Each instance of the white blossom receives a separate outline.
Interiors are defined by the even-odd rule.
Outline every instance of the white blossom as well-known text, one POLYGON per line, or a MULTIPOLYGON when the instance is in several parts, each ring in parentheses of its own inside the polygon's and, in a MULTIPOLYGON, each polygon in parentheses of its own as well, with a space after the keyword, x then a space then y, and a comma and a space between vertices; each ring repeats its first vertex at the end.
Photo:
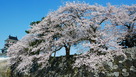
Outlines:
POLYGON ((136 16, 135 12, 136 8, 135 5, 129 6, 124 5, 120 7, 119 6, 115 6, 108 4, 108 6, 106 7, 97 4, 95 5, 91 5, 84 3, 77 2, 79 3, 72 2, 74 3, 69 2, 65 4, 65 6, 61 6, 58 10, 49 13, 40 23, 36 24, 29 29, 29 34, 12 46, 8 49, 8 53, 11 58, 10 59, 11 66, 17 63, 18 63, 17 67, 15 69, 27 74, 28 73, 29 73, 31 69, 34 62, 33 62, 36 58, 36 62, 40 65, 40 64, 43 65, 39 67, 39 70, 48 66, 48 61, 53 53, 59 51, 62 47, 69 48, 70 51, 70 47, 76 44, 82 43, 83 48, 84 47, 88 47, 91 49, 86 52, 82 53, 82 54, 77 56, 77 58, 73 67, 80 67, 84 65, 88 66, 91 71, 91 69, 96 70, 100 68, 103 68, 103 63, 105 62, 112 61, 114 60, 114 56, 121 55, 125 55, 122 51, 122 47, 117 43, 124 38, 127 33, 127 31, 119 29, 118 26, 125 26, 126 23, 130 23, 130 22, 135 25, 136 16))

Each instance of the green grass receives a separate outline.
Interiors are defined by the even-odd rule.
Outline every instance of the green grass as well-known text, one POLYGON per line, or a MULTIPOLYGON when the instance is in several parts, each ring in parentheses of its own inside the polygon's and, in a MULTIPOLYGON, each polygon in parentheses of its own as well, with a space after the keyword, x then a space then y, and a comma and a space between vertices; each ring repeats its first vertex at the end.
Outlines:
POLYGON ((0 60, 0 77, 9 77, 10 73, 9 65, 8 64, 7 60, 0 60))

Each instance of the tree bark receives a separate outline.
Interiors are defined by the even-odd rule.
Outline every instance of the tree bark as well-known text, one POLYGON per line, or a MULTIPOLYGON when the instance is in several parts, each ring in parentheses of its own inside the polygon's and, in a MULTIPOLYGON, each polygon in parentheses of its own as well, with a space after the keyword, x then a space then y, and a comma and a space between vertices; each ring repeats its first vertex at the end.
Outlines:
POLYGON ((65 44, 64 48, 65 46, 66 55, 67 59, 70 55, 70 46, 66 46, 65 44))
POLYGON ((54 52, 54 57, 56 57, 56 52, 54 52))

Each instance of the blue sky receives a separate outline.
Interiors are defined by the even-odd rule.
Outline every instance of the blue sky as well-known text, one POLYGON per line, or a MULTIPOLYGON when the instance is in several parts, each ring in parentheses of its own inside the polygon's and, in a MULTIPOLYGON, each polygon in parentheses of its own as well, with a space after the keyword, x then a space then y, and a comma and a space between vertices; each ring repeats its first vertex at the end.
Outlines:
POLYGON ((0 0, 0 50, 4 45, 4 40, 7 39, 9 35, 16 36, 20 39, 25 35, 26 35, 25 30, 29 29, 29 26, 30 22, 39 20, 43 17, 47 15, 51 10, 55 10, 59 8, 59 6, 60 6, 67 1, 81 1, 81 2, 83 1, 87 3, 92 4, 97 3, 105 6, 107 4, 105 3, 110 3, 114 5, 118 5, 125 4, 127 5, 136 4, 136 0, 0 0))

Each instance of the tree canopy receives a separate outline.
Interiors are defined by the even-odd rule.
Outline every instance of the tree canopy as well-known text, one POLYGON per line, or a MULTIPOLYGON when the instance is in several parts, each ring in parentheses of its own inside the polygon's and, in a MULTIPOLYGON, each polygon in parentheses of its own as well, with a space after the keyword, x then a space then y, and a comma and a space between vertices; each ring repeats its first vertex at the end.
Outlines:
POLYGON ((64 47, 66 52, 66 57, 68 58, 70 54, 70 50, 71 46, 80 44, 81 42, 83 47, 88 47, 90 50, 77 56, 77 58, 73 67, 79 67, 83 65, 84 65, 88 66, 90 70, 93 69, 97 69, 102 67, 104 62, 107 61, 107 62, 113 60, 113 57, 120 55, 124 55, 125 56, 123 52, 122 51, 123 46, 119 45, 124 41, 121 40, 127 40, 127 36, 131 33, 135 35, 136 25, 136 7, 135 5, 127 6, 129 5, 116 6, 108 4, 106 7, 96 4, 98 5, 91 5, 86 3, 82 3, 68 2, 63 6, 62 6, 57 10, 50 13, 41 21, 37 23, 28 30, 30 32, 26 36, 8 49, 8 53, 11 58, 10 59, 11 66, 16 64, 16 66, 15 70, 28 74, 32 68, 33 64, 33 63, 37 63, 39 65, 39 69, 37 70, 40 70, 47 67, 48 65, 48 61, 53 53, 57 52, 58 51, 62 48, 64 47))

